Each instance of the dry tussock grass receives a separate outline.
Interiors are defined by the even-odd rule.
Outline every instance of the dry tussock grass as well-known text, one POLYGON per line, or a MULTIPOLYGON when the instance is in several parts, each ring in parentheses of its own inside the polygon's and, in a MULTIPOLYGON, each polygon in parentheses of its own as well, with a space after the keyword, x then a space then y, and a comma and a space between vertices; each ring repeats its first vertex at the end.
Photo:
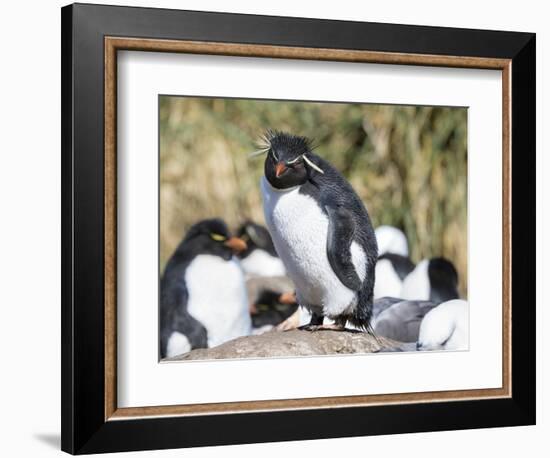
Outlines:
POLYGON ((223 217, 233 229, 248 217, 263 224, 263 215, 258 183, 263 169, 263 158, 248 159, 248 153, 255 149, 255 142, 265 129, 270 128, 312 137, 317 145, 316 152, 330 161, 346 176, 365 203, 375 225, 388 224, 402 228, 408 236, 412 260, 416 262, 425 257, 445 256, 454 262, 459 272, 461 293, 466 295, 467 253, 467 110, 461 108, 283 102, 176 97, 162 97, 160 104, 160 187, 160 242, 162 267, 191 224, 206 217, 223 217))

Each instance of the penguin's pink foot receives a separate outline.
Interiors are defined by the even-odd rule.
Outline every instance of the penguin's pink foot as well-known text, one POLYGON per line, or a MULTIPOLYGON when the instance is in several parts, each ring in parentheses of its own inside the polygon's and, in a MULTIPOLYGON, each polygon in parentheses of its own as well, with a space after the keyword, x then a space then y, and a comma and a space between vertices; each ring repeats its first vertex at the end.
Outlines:
POLYGON ((296 312, 289 317, 284 321, 276 326, 275 329, 277 331, 287 331, 296 329, 299 325, 300 319, 300 314, 298 309, 296 312))

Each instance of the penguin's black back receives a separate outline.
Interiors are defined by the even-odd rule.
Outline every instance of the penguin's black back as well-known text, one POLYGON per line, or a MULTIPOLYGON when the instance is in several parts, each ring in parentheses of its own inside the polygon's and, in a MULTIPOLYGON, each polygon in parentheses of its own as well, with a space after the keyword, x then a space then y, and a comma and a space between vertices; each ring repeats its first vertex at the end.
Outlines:
POLYGON ((187 307, 188 293, 185 281, 185 273, 189 265, 197 255, 201 254, 201 248, 189 243, 184 239, 178 247, 167 263, 161 279, 160 287, 161 319, 163 313, 167 313, 173 308, 187 307))
POLYGON ((334 207, 343 207, 352 213, 356 228, 355 239, 365 251, 366 256, 373 265, 378 257, 378 251, 375 234, 371 221, 366 208, 361 200, 347 180, 328 162, 314 153, 307 153, 308 158, 322 169, 324 174, 314 172, 308 181, 300 187, 300 193, 313 197, 317 202, 324 213, 327 214, 325 207, 327 205, 334 207))
POLYGON ((181 253, 175 253, 170 259, 167 264, 161 279, 160 286, 161 317, 173 308, 186 307, 188 299, 188 293, 185 281, 185 272, 190 263, 196 255, 181 253))
POLYGON ((176 252, 167 265, 160 284, 160 349, 161 359, 166 356, 168 342, 173 332, 178 332, 184 334, 190 342, 192 349, 197 348, 207 348, 207 333, 205 327, 189 314, 187 310, 189 295, 185 281, 185 272, 190 263, 196 255, 192 253, 178 253, 176 252))
POLYGON ((437 303, 441 303, 450 300, 459 298, 458 289, 458 274, 453 264, 445 258, 440 257, 430 259, 428 266, 428 275, 430 283, 430 300, 437 303))

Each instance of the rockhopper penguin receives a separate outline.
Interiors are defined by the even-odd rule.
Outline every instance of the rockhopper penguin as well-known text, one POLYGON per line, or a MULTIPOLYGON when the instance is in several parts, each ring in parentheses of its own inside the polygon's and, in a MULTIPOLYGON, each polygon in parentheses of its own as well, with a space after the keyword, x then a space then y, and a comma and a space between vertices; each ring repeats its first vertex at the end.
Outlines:
POLYGON ((219 219, 210 219, 199 222, 192 226, 168 262, 161 280, 160 291, 160 352, 162 358, 174 356, 198 348, 212 347, 234 338, 251 333, 251 322, 244 276, 239 262, 233 255, 246 249, 246 243, 236 237, 231 237, 225 223, 219 219))
POLYGON ((343 329, 348 321, 355 327, 370 331, 377 246, 375 235, 368 213, 360 199, 349 184, 338 171, 325 160, 313 153, 310 141, 306 138, 279 132, 268 131, 264 138, 264 143, 258 153, 267 153, 261 185, 265 218, 277 252, 283 262, 289 276, 295 284, 298 303, 312 313, 310 324, 302 328, 310 330, 322 329, 324 317, 332 318, 335 323, 332 328, 343 329))

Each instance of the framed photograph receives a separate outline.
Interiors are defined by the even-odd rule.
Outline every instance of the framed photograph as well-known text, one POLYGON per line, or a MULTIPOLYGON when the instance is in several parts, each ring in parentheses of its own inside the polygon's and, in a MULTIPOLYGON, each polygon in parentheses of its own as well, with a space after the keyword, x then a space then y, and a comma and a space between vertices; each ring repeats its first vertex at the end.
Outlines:
POLYGON ((76 4, 62 10, 62 450, 77 454, 535 424, 535 34, 525 33, 76 4))

